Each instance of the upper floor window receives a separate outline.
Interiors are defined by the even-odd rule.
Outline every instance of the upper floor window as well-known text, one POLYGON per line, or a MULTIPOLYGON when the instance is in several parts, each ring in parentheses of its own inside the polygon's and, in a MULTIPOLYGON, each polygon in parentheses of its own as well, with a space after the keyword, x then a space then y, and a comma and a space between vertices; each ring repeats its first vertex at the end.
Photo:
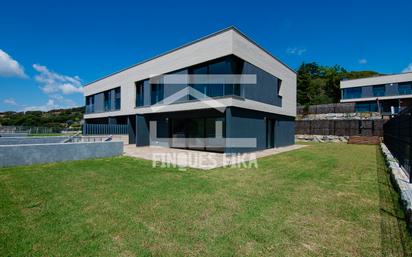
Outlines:
POLYGON ((136 106, 143 106, 144 104, 144 81, 134 83, 136 84, 136 106))
POLYGON ((120 87, 119 87, 114 90, 115 98, 115 110, 120 110, 121 104, 121 94, 120 87))
POLYGON ((398 86, 398 91, 400 95, 411 94, 412 94, 412 82, 409 82, 405 83, 399 83, 398 86))
POLYGON ((164 85, 162 84, 152 84, 151 87, 151 103, 152 105, 157 103, 163 100, 164 98, 164 85))
POLYGON ((343 89, 343 99, 350 99, 357 98, 361 98, 362 94, 362 88, 360 87, 356 87, 352 88, 347 88, 343 89))
POLYGON ((105 91, 104 94, 104 111, 110 111, 112 106, 112 100, 111 102, 112 92, 110 91, 105 91))
POLYGON ((90 96, 86 96, 86 113, 93 113, 94 111, 94 95, 90 96))
POLYGON ((376 85, 374 86, 373 87, 373 95, 376 96, 384 96, 385 94, 385 85, 376 85))

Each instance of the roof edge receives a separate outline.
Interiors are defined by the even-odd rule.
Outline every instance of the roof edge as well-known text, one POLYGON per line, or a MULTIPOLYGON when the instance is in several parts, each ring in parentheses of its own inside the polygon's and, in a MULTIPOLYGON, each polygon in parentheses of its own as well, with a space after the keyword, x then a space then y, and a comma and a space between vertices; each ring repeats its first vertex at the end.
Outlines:
POLYGON ((358 80, 370 79, 386 77, 391 76, 398 76, 407 74, 411 74, 412 72, 411 70, 411 72, 407 72, 391 74, 383 74, 375 76, 361 78, 349 79, 345 79, 340 81, 341 83, 358 80))
POLYGON ((82 86, 85 87, 92 84, 112 76, 132 68, 143 64, 152 60, 156 59, 184 48, 209 38, 223 33, 232 30, 239 34, 241 36, 255 45, 260 49, 270 56, 283 65, 291 71, 296 74, 296 71, 266 50, 235 27, 234 26, 230 26, 228 27, 223 29, 207 35, 190 42, 182 45, 178 47, 144 60, 137 63, 124 68, 92 81, 87 83, 82 86))

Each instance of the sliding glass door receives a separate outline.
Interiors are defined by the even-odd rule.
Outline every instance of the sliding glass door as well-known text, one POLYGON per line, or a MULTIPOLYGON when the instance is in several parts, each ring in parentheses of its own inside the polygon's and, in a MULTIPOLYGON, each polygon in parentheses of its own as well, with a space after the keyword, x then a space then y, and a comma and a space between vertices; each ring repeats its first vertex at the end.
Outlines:
POLYGON ((210 151, 223 152, 224 148, 224 118, 223 117, 219 118, 202 118, 180 119, 171 119, 170 125, 171 139, 171 147, 188 149, 195 150, 205 150, 210 151))

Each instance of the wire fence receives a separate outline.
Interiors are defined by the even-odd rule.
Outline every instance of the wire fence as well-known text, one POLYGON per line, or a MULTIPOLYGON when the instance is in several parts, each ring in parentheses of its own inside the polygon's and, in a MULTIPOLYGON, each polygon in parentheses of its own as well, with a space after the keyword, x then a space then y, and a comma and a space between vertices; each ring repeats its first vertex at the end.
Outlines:
POLYGON ((412 184, 411 173, 411 167, 412 145, 412 106, 405 109, 385 123, 383 127, 384 133, 384 142, 392 154, 398 161, 400 165, 403 169, 409 176, 410 181, 412 184))

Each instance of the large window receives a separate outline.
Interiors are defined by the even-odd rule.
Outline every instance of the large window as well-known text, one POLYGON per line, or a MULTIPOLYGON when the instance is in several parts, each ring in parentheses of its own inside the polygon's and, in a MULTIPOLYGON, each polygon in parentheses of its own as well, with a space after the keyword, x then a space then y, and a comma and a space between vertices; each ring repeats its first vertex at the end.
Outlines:
POLYGON ((412 94, 412 82, 408 82, 406 83, 402 83, 398 84, 398 91, 400 95, 412 94))
POLYGON ((144 85, 146 81, 146 84, 148 80, 146 80, 144 81, 136 82, 136 106, 143 106, 144 104, 144 85))
POLYGON ((374 85, 373 88, 373 95, 376 96, 384 96, 385 94, 385 85, 374 85))
MULTIPOLYGON (((222 75, 235 74, 237 75, 242 74, 243 60, 232 56, 231 56, 197 65, 189 69, 189 73, 195 75, 222 75)), ((235 95, 240 96, 240 84, 213 83, 215 81, 205 81, 200 77, 195 77, 191 83, 191 87, 195 89, 205 95, 209 97, 215 97, 229 95, 235 95)), ((220 82, 220 79, 212 78, 210 79, 216 79, 217 82, 220 82)), ((190 97, 193 99, 198 97, 190 97)))
POLYGON ((120 87, 119 87, 112 89, 96 94, 90 96, 86 96, 86 113, 103 112, 118 110, 120 109, 120 101, 121 97, 120 92, 120 87))
POLYGON ((249 97, 261 98, 269 103, 277 104, 281 103, 281 96, 279 96, 281 81, 274 76, 233 55, 231 55, 188 67, 165 74, 172 75, 180 74, 184 76, 189 75, 190 80, 181 84, 164 84, 161 76, 147 80, 136 82, 136 106, 142 106, 161 102, 165 96, 165 86, 168 86, 168 95, 173 92, 169 88, 175 86, 177 92, 185 87, 189 87, 190 93, 188 97, 183 97, 177 101, 181 102, 188 100, 193 100, 204 97, 239 96, 243 96, 249 92, 249 97), (261 83, 266 86, 273 88, 273 95, 266 97, 262 96, 260 92, 256 94, 253 90, 245 91, 246 85, 242 85, 237 81, 227 81, 229 77, 215 76, 201 76, 204 75, 241 75, 243 74, 256 75, 257 83, 261 83), (277 84, 277 93, 276 90, 276 82, 277 84))
POLYGON ((355 87, 353 88, 349 88, 343 89, 343 99, 350 99, 357 98, 361 98, 362 94, 362 88, 360 87, 355 87))

